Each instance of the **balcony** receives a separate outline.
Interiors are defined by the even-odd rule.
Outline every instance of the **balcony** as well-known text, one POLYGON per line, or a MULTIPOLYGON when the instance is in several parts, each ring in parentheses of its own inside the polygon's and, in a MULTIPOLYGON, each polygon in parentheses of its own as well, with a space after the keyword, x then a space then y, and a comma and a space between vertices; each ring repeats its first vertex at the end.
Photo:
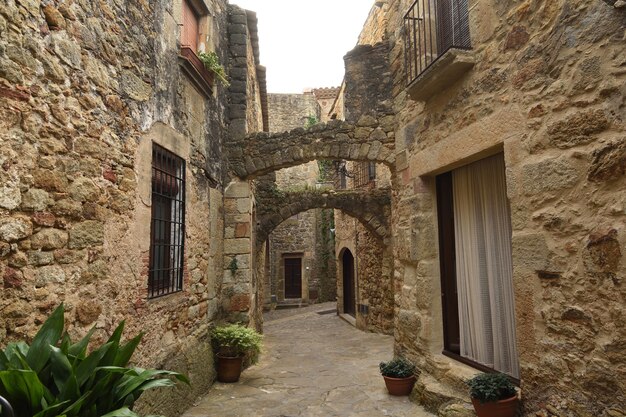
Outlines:
POLYGON ((196 54, 193 49, 187 46, 182 46, 180 51, 179 58, 182 68, 199 91, 207 97, 211 97, 214 83, 214 75, 211 71, 207 70, 196 54))
POLYGON ((416 100, 424 101, 438 91, 442 90, 461 77, 463 73, 472 68, 475 62, 471 49, 471 41, 469 27, 469 19, 468 0, 416 0, 405 15, 404 20, 405 62, 407 89, 411 97, 416 100))

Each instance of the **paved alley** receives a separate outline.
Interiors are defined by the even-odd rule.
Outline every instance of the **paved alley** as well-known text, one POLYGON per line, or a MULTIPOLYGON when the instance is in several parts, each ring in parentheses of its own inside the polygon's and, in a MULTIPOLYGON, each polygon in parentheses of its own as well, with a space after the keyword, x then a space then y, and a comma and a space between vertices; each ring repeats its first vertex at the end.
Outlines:
POLYGON ((392 397, 387 394, 383 380, 378 371, 378 362, 391 358, 393 340, 390 336, 361 332, 339 318, 334 312, 335 303, 327 303, 299 310, 273 312, 265 324, 265 343, 264 352, 259 363, 244 372, 239 383, 231 384, 215 383, 210 393, 184 414, 184 417, 240 417, 351 416, 431 417, 420 407, 410 402, 407 397, 392 397))

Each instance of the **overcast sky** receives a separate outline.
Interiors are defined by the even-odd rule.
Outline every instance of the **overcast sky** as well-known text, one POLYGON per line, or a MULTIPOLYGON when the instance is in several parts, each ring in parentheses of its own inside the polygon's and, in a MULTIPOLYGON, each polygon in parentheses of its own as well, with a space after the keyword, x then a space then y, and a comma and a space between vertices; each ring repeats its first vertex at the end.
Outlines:
POLYGON ((304 89, 339 86, 343 78, 344 69, 343 56, 355 46, 362 27, 374 1, 367 0, 230 0, 230 3, 257 12, 260 47, 260 63, 267 67, 267 85, 269 93, 302 93, 304 89))

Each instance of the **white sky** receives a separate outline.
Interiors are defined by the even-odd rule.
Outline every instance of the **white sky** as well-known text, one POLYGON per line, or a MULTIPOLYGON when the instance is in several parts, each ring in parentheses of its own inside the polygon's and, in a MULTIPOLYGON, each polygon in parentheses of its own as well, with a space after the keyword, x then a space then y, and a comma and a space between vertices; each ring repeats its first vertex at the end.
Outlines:
POLYGON ((267 85, 269 93, 301 93, 307 88, 335 87, 340 85, 343 78, 344 68, 343 56, 355 46, 370 9, 375 4, 373 0, 231 0, 230 3, 257 12, 261 64, 267 67, 267 85))

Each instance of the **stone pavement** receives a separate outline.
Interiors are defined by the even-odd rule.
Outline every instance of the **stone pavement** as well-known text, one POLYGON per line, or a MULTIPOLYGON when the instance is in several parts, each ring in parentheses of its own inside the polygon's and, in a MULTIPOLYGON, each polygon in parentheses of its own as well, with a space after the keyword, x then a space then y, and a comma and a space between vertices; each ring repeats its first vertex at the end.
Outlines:
POLYGON ((419 406, 410 402, 407 397, 392 397, 387 394, 383 380, 378 371, 378 362, 392 358, 393 337, 359 331, 334 314, 317 314, 335 308, 336 303, 326 303, 288 312, 282 318, 274 312, 272 320, 265 323, 265 347, 259 364, 245 370, 239 382, 234 384, 216 383, 207 395, 185 413, 182 417, 262 417, 355 416, 433 417, 419 406))

